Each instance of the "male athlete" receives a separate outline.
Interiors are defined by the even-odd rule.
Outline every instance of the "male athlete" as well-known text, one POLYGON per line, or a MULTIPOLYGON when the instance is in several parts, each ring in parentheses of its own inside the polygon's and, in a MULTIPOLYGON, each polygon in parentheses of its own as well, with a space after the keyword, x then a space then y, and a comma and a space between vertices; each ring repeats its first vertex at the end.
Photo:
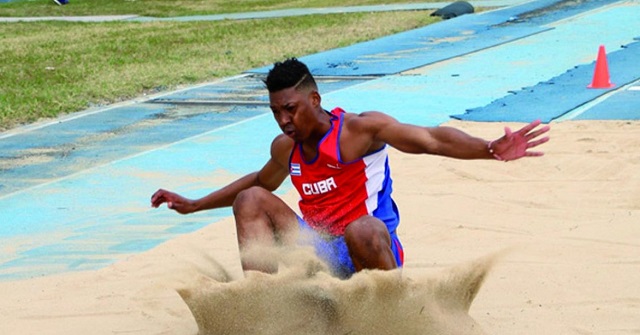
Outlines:
MULTIPOLYGON (((515 132, 506 128, 504 137, 489 142, 449 127, 422 127, 402 123, 381 112, 348 113, 339 108, 328 111, 321 106, 321 98, 315 80, 305 64, 293 58, 274 64, 265 81, 269 94, 270 107, 282 133, 275 137, 271 145, 271 157, 261 169, 245 176, 197 200, 191 200, 160 188, 151 198, 152 207, 157 207, 164 203, 171 209, 183 214, 233 205, 239 246, 241 251, 255 243, 291 243, 284 237, 297 235, 288 233, 304 231, 312 232, 315 249, 319 256, 325 260, 337 277, 345 278, 362 269, 393 269, 403 265, 403 249, 396 233, 399 220, 397 208, 391 197, 391 181, 387 153, 387 144, 405 153, 439 155, 461 159, 488 159, 508 161, 528 156, 542 156, 541 152, 527 151, 548 141, 548 137, 539 137, 550 129, 548 125, 534 130, 541 122, 536 121, 515 132), (302 198, 299 202, 301 217, 272 192, 278 188, 288 176, 302 198)), ((277 263, 258 263, 242 258, 243 270, 277 271, 277 263)))

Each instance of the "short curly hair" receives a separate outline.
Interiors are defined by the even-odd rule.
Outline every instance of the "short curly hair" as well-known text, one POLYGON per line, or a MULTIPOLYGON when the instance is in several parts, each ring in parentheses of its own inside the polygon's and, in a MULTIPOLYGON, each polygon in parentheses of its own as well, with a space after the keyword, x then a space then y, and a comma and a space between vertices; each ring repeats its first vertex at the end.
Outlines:
POLYGON ((311 87, 317 89, 317 85, 307 66, 296 58, 289 58, 282 62, 276 62, 273 67, 269 72, 264 82, 267 88, 270 93, 293 87, 300 88, 304 88, 311 87))

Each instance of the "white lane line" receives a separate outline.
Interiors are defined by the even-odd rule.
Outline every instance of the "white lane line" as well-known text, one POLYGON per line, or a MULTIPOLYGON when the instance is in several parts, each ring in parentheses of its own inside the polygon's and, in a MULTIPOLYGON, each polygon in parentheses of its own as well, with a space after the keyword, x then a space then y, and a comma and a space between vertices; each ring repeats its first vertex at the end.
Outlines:
POLYGON ((560 122, 568 120, 573 119, 587 111, 593 107, 601 103, 610 97, 619 92, 625 90, 640 90, 640 86, 635 86, 640 84, 640 80, 635 81, 635 82, 625 85, 613 90, 606 93, 599 97, 584 104, 565 114, 560 117, 553 120, 555 122, 560 122))

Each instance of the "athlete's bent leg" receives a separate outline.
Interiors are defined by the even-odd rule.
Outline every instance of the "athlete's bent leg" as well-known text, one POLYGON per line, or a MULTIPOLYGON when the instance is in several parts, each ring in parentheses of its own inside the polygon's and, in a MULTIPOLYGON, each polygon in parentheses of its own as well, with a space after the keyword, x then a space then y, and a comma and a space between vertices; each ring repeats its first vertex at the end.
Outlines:
MULTIPOLYGON (((235 219, 238 241, 241 253, 251 246, 259 245, 264 246, 272 246, 278 243, 289 244, 295 241, 294 235, 298 228, 298 220, 295 212, 279 198, 264 188, 258 187, 252 187, 239 193, 233 204, 233 211, 235 219)), ((242 258, 242 270, 256 270, 271 273, 277 272, 277 260, 255 260, 242 258)))
POLYGON ((370 216, 363 216, 347 226, 344 234, 346 243, 356 271, 364 269, 375 269, 388 270, 398 268, 391 246, 391 239, 389 233, 385 224, 377 218, 370 216))

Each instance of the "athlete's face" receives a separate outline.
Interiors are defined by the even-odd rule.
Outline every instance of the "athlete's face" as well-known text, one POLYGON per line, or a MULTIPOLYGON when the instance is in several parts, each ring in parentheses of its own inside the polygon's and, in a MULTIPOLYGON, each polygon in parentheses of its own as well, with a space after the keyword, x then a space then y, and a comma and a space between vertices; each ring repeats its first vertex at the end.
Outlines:
POLYGON ((297 141, 303 141, 309 137, 318 122, 316 114, 320 106, 320 97, 317 90, 301 88, 297 89, 293 87, 274 92, 269 94, 270 106, 276 121, 284 134, 297 141))

